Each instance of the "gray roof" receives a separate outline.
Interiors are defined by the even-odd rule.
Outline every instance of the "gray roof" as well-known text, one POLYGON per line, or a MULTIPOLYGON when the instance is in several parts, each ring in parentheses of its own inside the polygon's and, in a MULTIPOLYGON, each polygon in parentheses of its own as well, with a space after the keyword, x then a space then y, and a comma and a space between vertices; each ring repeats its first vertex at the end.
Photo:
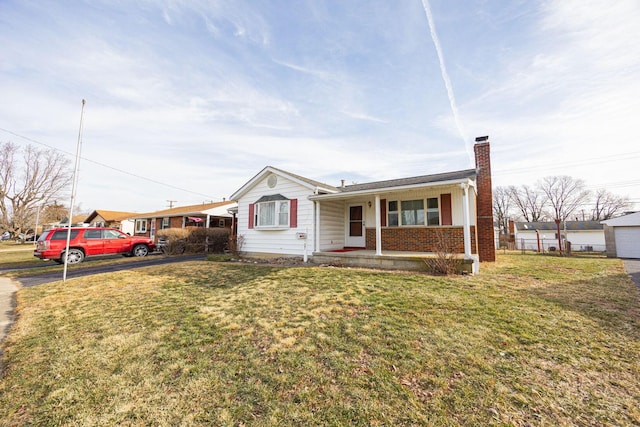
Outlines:
MULTIPOLYGON (((536 230, 543 231, 552 231, 557 230, 556 222, 516 222, 517 229, 523 231, 532 231, 536 230)), ((566 221, 566 230, 571 231, 603 230, 603 225, 598 221, 566 221)), ((561 222, 560 226, 561 230, 565 230, 565 223, 561 222)))
POLYGON ((433 183, 460 180, 475 177, 477 172, 474 168, 465 170, 443 173, 427 175, 405 178, 374 182, 359 184, 347 185, 338 189, 342 192, 350 192, 372 190, 386 188, 390 188, 433 183))

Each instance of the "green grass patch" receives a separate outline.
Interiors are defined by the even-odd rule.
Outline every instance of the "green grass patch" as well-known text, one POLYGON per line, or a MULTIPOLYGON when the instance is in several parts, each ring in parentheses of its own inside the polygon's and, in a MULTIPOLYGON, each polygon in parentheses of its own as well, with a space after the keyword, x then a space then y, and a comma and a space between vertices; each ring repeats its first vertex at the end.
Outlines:
POLYGON ((21 289, 18 294, 17 321, 4 344, 4 370, 0 385, 0 419, 4 425, 223 425, 282 426, 367 425, 638 425, 640 418, 640 307, 637 289, 624 274, 620 261, 598 258, 576 259, 530 255, 500 255, 496 264, 484 264, 481 275, 470 277, 445 277, 336 268, 288 268, 217 262, 194 262, 120 272, 21 289))

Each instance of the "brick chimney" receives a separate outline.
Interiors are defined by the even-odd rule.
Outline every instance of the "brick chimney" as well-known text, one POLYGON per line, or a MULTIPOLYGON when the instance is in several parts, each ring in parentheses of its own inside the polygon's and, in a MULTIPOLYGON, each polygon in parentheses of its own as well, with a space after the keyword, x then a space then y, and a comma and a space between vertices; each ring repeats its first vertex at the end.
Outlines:
POLYGON ((477 216, 477 223, 476 227, 478 250, 479 258, 480 262, 495 262, 495 246, 492 191, 491 166, 490 163, 490 144, 487 136, 476 138, 476 143, 474 146, 477 180, 477 198, 476 202, 477 216))

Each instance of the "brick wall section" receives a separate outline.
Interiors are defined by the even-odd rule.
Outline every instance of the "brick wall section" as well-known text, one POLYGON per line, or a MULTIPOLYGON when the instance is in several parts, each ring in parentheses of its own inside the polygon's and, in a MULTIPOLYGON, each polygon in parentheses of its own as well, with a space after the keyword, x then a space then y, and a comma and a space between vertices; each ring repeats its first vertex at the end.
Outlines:
POLYGON ((477 235, 479 259, 482 262, 491 262, 495 261, 495 243, 493 221, 492 178, 491 177, 490 150, 489 142, 484 142, 480 143, 476 143, 474 147, 477 175, 477 199, 476 203, 477 211, 477 235))
MULTIPOLYGON (((382 251, 395 251, 428 252, 436 252, 435 243, 437 241, 436 230, 443 230, 452 248, 454 248, 454 253, 464 253, 464 236, 463 227, 388 227, 382 229, 382 251)), ((371 250, 376 250, 375 228, 366 228, 366 249, 371 250)), ((472 243, 472 248, 476 248, 475 241, 475 227, 471 227, 472 243)))

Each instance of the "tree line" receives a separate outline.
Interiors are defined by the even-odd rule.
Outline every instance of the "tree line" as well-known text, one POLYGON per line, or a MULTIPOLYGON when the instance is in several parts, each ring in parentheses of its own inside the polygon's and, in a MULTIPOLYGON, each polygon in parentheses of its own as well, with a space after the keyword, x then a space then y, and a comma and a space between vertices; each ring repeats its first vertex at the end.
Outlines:
POLYGON ((526 185, 514 186, 499 186, 493 189, 493 203, 494 215, 502 233, 508 233, 508 223, 510 219, 528 222, 546 221, 589 220, 597 221, 610 219, 623 213, 632 207, 629 198, 616 195, 604 189, 593 191, 588 190, 583 180, 564 175, 544 177, 533 186, 526 185))

